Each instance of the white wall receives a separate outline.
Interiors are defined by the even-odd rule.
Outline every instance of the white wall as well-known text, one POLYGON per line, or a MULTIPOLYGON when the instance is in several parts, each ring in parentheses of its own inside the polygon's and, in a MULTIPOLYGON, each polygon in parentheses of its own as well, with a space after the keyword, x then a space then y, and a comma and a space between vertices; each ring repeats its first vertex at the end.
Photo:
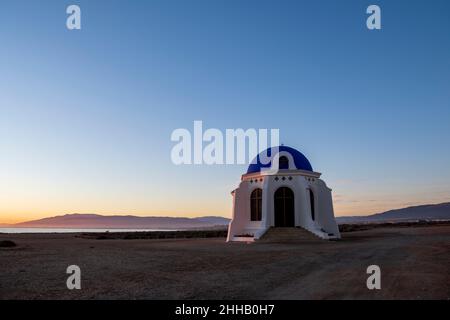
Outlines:
POLYGON ((258 178, 258 182, 251 183, 248 181, 241 181, 240 185, 235 191, 233 197, 233 216, 229 226, 228 239, 230 240, 233 236, 245 234, 254 234, 259 231, 262 227, 265 216, 264 204, 262 210, 262 221, 251 221, 250 202, 250 198, 252 191, 260 187, 263 191, 263 202, 266 197, 264 191, 264 179, 261 183, 258 178))
POLYGON ((229 227, 228 240, 231 240, 233 236, 245 234, 253 234, 257 240, 267 229, 275 224, 274 217, 274 193, 281 187, 288 187, 294 192, 295 226, 302 227, 326 239, 328 233, 333 233, 336 237, 340 237, 338 228, 335 221, 331 193, 331 191, 321 179, 313 177, 293 174, 291 181, 288 174, 283 181, 281 175, 276 176, 272 175, 265 176, 261 175, 251 178, 258 181, 252 183, 248 180, 241 181, 238 189, 234 191, 233 217, 229 227), (250 212, 250 196, 252 191, 257 188, 262 188, 262 221, 251 221, 250 212), (312 221, 309 188, 313 191, 315 201, 315 220, 312 221), (263 179, 262 183, 259 179, 263 179))

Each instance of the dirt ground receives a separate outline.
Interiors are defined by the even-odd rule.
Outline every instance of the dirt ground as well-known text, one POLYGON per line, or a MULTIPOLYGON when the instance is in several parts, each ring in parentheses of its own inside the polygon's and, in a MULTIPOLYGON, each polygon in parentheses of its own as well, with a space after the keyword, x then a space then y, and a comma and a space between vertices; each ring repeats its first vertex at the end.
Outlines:
POLYGON ((0 299, 446 299, 450 299, 450 225, 428 227, 384 228, 344 233, 342 241, 320 241, 309 243, 256 243, 252 244, 226 243, 223 238, 154 240, 101 240, 80 238, 73 234, 0 234, 0 240, 12 240, 18 244, 16 248, 0 248, 0 299), (81 268, 81 290, 68 290, 66 286, 66 267, 74 264, 81 268), (366 268, 373 264, 381 267, 381 290, 368 290, 366 286, 366 268))

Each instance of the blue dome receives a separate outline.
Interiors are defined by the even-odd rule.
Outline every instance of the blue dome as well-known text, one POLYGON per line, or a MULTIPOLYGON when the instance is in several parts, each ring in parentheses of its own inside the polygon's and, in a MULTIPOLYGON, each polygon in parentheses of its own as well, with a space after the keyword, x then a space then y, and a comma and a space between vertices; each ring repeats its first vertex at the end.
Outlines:
MULTIPOLYGON (((313 171, 312 167, 309 161, 302 153, 297 150, 290 147, 284 146, 278 146, 278 152, 285 152, 289 153, 292 157, 295 163, 295 167, 299 170, 313 171)), ((258 155, 252 162, 248 167, 247 174, 251 173, 260 172, 262 168, 271 168, 271 161, 265 165, 260 162, 260 157, 262 154, 266 155, 272 159, 273 155, 272 154, 272 150, 276 148, 269 148, 258 155)))

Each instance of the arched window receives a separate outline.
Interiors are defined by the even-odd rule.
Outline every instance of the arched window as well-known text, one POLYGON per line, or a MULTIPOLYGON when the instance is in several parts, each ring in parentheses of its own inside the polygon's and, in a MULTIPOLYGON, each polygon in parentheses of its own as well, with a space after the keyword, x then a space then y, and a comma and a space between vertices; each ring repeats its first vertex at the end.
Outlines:
POLYGON ((287 157, 285 156, 281 156, 279 159, 279 169, 289 169, 289 161, 287 157))
POLYGON ((261 221, 262 217, 262 189, 258 189, 260 188, 254 190, 251 194, 250 201, 251 199, 251 221, 261 221))
POLYGON ((315 210, 314 195, 311 189, 307 189, 309 190, 310 203, 311 209, 311 217, 314 222, 315 220, 315 210))

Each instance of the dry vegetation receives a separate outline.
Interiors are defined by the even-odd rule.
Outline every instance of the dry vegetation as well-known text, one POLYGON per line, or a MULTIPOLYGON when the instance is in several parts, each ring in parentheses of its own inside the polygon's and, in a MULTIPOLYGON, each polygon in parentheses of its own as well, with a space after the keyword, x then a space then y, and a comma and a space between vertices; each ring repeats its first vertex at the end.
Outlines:
POLYGON ((343 224, 339 225, 339 229, 341 233, 358 231, 369 230, 379 228, 405 227, 412 227, 441 226, 450 226, 450 221, 430 221, 422 220, 420 221, 416 221, 394 222, 375 223, 355 224, 343 224))
POLYGON ((134 240, 132 239, 179 239, 202 238, 216 238, 221 237, 225 238, 227 235, 227 230, 190 230, 188 231, 160 231, 138 232, 114 232, 92 233, 83 233, 78 237, 86 238, 102 240, 115 239, 134 240))
POLYGON ((12 241, 8 240, 4 240, 0 241, 0 248, 7 248, 16 247, 16 243, 12 241))

